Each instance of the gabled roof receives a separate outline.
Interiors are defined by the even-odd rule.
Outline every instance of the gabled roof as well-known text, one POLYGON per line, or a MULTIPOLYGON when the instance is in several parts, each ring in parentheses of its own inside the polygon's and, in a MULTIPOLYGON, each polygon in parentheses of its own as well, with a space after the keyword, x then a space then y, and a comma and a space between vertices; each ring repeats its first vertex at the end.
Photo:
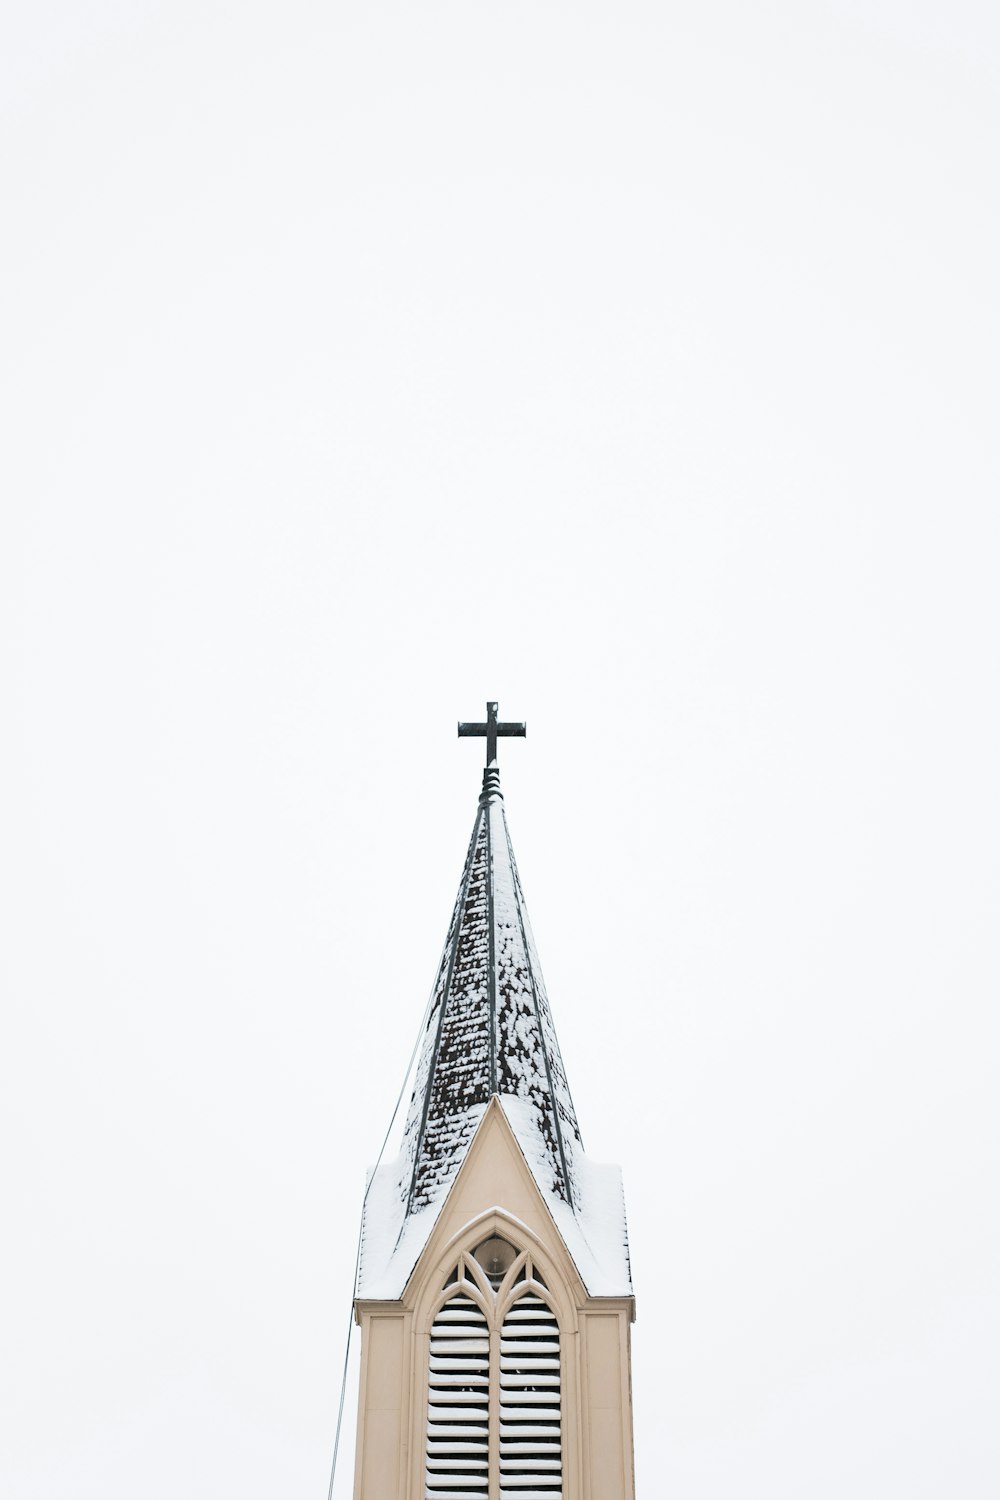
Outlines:
POLYGON ((367 1195, 358 1294, 367 1297, 399 1297, 448 1195, 491 1098, 497 1094, 533 1176, 571 1252, 581 1233, 578 1267, 591 1295, 629 1295, 631 1290, 620 1173, 587 1163, 557 1040, 511 844, 495 762, 486 769, 465 865, 434 988, 399 1158, 378 1170, 367 1195), (594 1237, 603 1248, 599 1253, 589 1242, 594 1237))

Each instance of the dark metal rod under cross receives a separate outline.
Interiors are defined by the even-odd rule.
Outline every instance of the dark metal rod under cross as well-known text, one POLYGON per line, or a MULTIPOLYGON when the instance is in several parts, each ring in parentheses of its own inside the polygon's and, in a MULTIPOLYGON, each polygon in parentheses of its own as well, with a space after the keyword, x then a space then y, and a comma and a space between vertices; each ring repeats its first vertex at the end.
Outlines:
POLYGON ((497 737, 526 737, 526 723, 499 722, 497 718, 498 704, 494 702, 487 702, 487 722, 458 722, 458 737, 485 737, 487 741, 487 767, 497 762, 497 737))

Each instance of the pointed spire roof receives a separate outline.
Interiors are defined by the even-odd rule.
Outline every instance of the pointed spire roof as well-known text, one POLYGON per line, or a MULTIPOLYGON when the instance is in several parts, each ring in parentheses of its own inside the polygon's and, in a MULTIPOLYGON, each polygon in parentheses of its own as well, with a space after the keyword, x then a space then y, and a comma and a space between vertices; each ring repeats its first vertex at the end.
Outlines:
POLYGON ((433 1228, 492 1098, 497 1096, 537 1186, 591 1295, 632 1295, 620 1170, 587 1161, 556 1035, 510 837, 496 761, 496 734, 524 734, 524 726, 497 724, 496 704, 490 703, 487 725, 459 725, 459 734, 486 734, 492 756, 485 770, 468 851, 429 1006, 399 1158, 377 1169, 366 1193, 358 1296, 398 1299, 433 1228))
POLYGON ((540 1165, 547 1189, 575 1209, 578 1197, 574 1163, 582 1140, 558 1044, 511 843, 496 763, 486 767, 472 836, 439 969, 404 1136, 402 1190, 410 1213, 433 1204, 452 1179, 478 1121, 470 1112, 473 1106, 485 1106, 493 1094, 521 1098, 532 1108, 544 1154, 540 1165))

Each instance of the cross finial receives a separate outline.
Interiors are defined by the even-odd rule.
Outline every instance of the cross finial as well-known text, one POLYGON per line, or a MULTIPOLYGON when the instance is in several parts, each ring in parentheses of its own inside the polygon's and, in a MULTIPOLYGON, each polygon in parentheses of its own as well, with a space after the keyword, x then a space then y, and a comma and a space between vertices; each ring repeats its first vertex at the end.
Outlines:
POLYGON ((497 763, 497 737, 526 737, 526 723, 499 722, 497 717, 498 707, 497 702, 487 702, 487 722, 458 722, 458 737, 485 737, 487 741, 486 751, 487 757, 487 769, 497 763))

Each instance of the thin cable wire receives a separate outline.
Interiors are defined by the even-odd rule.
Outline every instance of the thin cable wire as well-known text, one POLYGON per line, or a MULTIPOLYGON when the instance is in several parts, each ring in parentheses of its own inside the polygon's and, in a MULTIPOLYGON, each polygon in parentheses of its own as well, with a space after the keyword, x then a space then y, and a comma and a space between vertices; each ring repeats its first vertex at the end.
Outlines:
POLYGON ((368 1181, 363 1197, 346 1344, 331 1472, 327 1500, 332 1500, 337 1466, 344 1408, 351 1342, 354 1328, 354 1300, 357 1290, 361 1256, 365 1209, 368 1197, 398 1115, 403 1100, 420 1044, 426 1029, 437 990, 436 984, 432 989, 410 1057, 396 1104, 376 1162, 368 1181))

